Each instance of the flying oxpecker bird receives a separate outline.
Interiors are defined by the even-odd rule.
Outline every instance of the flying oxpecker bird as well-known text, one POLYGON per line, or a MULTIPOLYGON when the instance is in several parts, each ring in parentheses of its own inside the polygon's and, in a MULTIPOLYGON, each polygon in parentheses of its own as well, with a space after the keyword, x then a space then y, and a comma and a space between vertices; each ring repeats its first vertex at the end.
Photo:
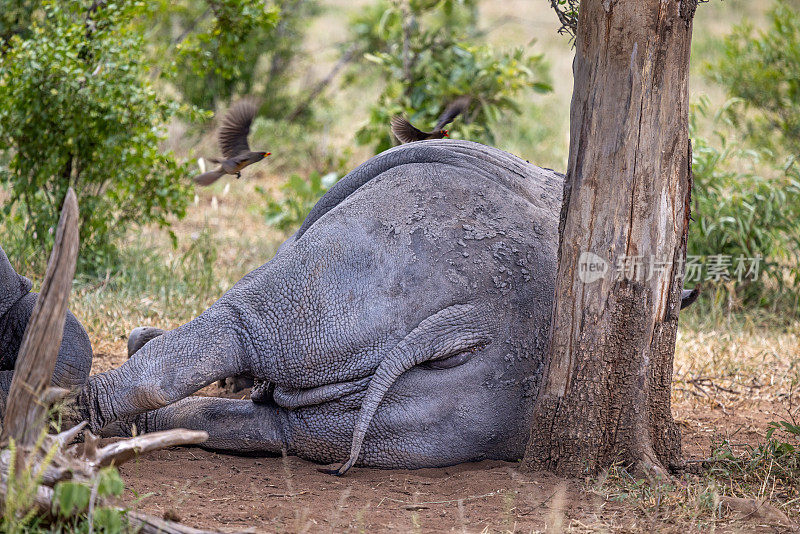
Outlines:
POLYGON ((194 181, 198 184, 204 186, 210 185, 226 174, 235 174, 237 178, 241 178, 241 171, 246 167, 263 159, 271 154, 270 152, 252 151, 249 146, 247 137, 259 107, 256 101, 252 99, 243 99, 232 106, 225 116, 218 133, 218 143, 223 155, 223 159, 209 159, 209 161, 219 165, 219 167, 195 177, 194 181))

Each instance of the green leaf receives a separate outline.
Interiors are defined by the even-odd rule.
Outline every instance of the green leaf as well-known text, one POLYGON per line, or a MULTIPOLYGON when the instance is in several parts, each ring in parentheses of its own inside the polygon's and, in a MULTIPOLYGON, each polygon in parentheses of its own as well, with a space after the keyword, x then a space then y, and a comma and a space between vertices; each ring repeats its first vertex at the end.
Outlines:
POLYGON ((124 490, 124 484, 116 468, 112 466, 102 469, 98 474, 99 479, 98 490, 98 495, 103 496, 120 496, 124 490))
POLYGON ((83 511, 88 508, 91 492, 90 488, 84 484, 76 482, 67 481, 58 483, 54 489, 54 513, 62 517, 68 517, 77 512, 83 511))
POLYGON ((415 0, 408 5, 410 13, 404 12, 399 3, 374 2, 351 25, 355 46, 364 51, 363 69, 380 77, 386 86, 370 110, 369 123, 357 129, 355 139, 358 144, 370 144, 376 152, 388 148, 393 142, 388 130, 389 117, 396 114, 405 114, 419 128, 426 129, 432 126, 449 101, 467 93, 473 97, 469 115, 472 122, 469 126, 462 116, 449 126, 454 138, 465 138, 481 142, 491 142, 495 137, 494 131, 498 125, 521 113, 518 103, 522 98, 530 99, 530 93, 543 93, 552 90, 547 67, 541 55, 527 55, 522 48, 500 53, 487 44, 477 25, 477 4, 475 0, 415 0))

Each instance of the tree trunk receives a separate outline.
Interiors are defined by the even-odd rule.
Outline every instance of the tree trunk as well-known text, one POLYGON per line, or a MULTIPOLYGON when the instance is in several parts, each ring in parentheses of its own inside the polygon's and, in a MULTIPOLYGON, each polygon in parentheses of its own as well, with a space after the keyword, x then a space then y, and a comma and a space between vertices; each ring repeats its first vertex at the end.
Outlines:
POLYGON ((673 361, 688 228, 691 185, 691 161, 688 134, 688 72, 692 21, 697 0, 583 0, 580 5, 575 57, 569 158, 560 223, 559 260, 546 381, 535 405, 531 437, 523 464, 527 469, 548 469, 564 475, 594 473, 618 460, 649 472, 658 472, 681 463, 680 431, 672 419, 670 398, 673 361))

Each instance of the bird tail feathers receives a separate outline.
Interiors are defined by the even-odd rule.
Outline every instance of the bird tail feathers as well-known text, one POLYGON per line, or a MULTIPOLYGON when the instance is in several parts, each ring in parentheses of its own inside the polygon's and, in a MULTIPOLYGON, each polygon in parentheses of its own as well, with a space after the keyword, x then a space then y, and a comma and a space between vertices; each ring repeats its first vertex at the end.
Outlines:
POLYGON ((195 183, 202 186, 206 186, 210 185, 226 174, 224 170, 220 169, 216 169, 199 175, 194 178, 195 183))

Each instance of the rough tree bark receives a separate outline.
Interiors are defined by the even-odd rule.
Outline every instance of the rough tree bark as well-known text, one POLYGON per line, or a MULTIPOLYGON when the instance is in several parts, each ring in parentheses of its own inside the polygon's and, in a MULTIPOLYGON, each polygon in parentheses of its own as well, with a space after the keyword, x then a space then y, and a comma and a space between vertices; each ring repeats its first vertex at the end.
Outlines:
POLYGON ((560 224, 559 262, 546 381, 535 406, 531 437, 523 464, 527 469, 548 469, 564 475, 591 474, 619 460, 650 473, 681 465, 680 431, 672 419, 670 399, 673 358, 682 285, 691 188, 691 161, 688 134, 688 73, 692 20, 698 0, 582 0, 580 6, 576 40, 569 157, 560 224))

